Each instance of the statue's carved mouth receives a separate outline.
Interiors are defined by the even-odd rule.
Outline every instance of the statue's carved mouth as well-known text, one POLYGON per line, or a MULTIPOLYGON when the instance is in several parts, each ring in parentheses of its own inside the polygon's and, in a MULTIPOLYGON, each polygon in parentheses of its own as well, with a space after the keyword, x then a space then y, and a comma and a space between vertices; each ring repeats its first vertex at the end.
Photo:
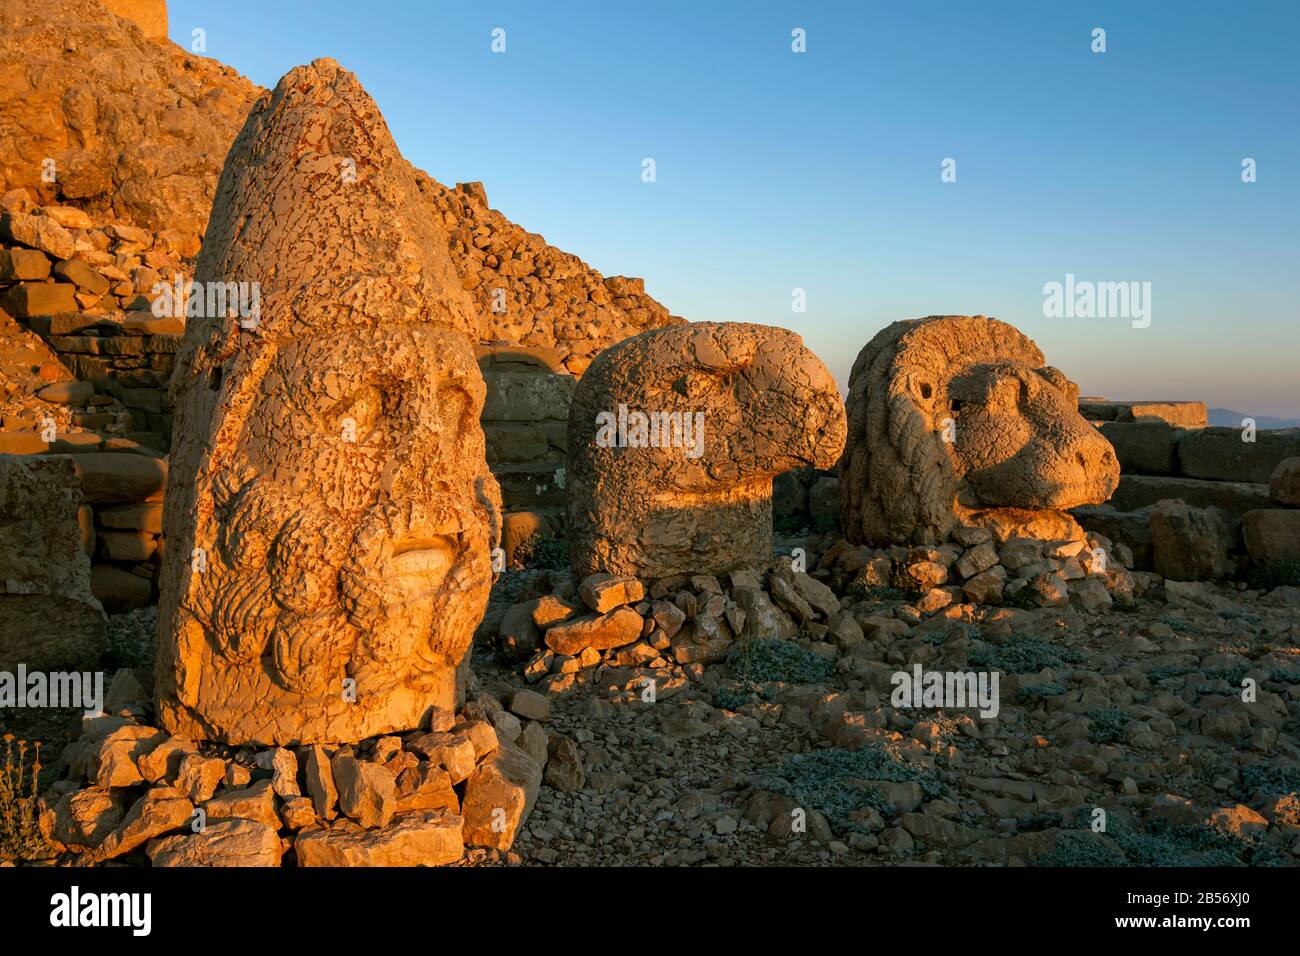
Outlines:
POLYGON ((456 562, 460 551, 460 546, 455 539, 444 535, 415 533, 406 535, 393 543, 390 567, 392 572, 399 580, 402 591, 411 599, 427 596, 440 588, 456 562))

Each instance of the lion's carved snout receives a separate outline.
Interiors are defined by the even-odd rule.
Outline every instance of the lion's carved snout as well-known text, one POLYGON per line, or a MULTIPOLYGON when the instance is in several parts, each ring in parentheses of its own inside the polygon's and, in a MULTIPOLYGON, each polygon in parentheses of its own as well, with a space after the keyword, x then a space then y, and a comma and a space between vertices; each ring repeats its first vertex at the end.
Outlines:
POLYGON ((979 365, 951 381, 949 407, 955 427, 954 467, 975 494, 970 504, 985 507, 1025 507, 1063 509, 1106 501, 1118 485, 1119 467, 1109 442, 1077 413, 1078 387, 1050 365, 1038 368, 1009 363, 979 365))

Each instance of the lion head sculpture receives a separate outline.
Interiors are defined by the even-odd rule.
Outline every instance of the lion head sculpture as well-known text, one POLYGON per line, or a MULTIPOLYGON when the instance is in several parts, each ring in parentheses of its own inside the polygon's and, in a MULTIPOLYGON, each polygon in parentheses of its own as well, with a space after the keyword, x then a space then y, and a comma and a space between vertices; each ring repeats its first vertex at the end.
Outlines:
POLYGON ((1078 387, 1049 365, 1036 345, 1013 326, 985 316, 933 316, 894 323, 877 334, 861 351, 851 371, 847 401, 848 439, 840 467, 841 510, 846 534, 850 541, 875 544, 943 541, 956 523, 991 509, 1063 509, 1106 501, 1118 486, 1119 466, 1111 444, 1077 412, 1078 387))

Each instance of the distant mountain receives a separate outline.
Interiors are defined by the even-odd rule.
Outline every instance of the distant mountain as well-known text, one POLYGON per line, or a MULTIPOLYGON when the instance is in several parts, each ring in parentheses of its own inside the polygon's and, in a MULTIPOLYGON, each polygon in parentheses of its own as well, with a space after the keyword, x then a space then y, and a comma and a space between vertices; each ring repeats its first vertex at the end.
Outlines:
POLYGON ((1214 426, 1241 427, 1243 418, 1253 417, 1258 429, 1272 429, 1295 428, 1300 427, 1300 419, 1294 418, 1282 418, 1267 416, 1251 416, 1246 413, 1220 408, 1208 408, 1208 424, 1214 426))

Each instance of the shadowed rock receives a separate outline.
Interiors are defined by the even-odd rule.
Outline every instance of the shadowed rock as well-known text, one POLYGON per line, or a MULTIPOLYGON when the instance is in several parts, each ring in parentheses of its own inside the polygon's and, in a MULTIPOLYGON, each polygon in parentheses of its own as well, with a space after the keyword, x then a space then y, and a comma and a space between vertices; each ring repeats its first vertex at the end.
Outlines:
POLYGON ((567 481, 570 547, 574 571, 580 576, 601 572, 656 578, 681 573, 766 565, 771 560, 771 496, 773 476, 801 466, 830 467, 842 449, 845 430, 844 409, 832 376, 795 334, 782 329, 739 323, 698 323, 649 331, 618 343, 597 356, 576 389, 569 420, 567 481))
POLYGON ((399 154, 375 106, 353 77, 327 59, 291 71, 255 108, 227 158, 196 274, 199 294, 219 283, 259 283, 255 308, 191 316, 173 382, 178 416, 167 495, 157 683, 162 723, 175 733, 239 743, 341 742, 417 726, 432 707, 456 708, 456 674, 484 608, 491 579, 489 553, 499 531, 499 492, 486 467, 480 416, 485 390, 469 340, 478 322, 447 257, 447 237, 420 212, 412 168, 399 154))
MULTIPOLYGON (((841 506, 846 537, 855 543, 941 542, 959 520, 973 525, 1026 524, 1026 510, 1058 510, 1106 501, 1118 485, 1119 469, 1111 444, 1077 413, 1078 388, 1058 370, 1048 366, 1035 344, 1009 324, 981 316, 936 316, 894 323, 877 334, 861 351, 852 369, 847 400, 848 440, 841 466, 841 506)), ((1063 515, 1061 525, 1075 525, 1063 515)))

